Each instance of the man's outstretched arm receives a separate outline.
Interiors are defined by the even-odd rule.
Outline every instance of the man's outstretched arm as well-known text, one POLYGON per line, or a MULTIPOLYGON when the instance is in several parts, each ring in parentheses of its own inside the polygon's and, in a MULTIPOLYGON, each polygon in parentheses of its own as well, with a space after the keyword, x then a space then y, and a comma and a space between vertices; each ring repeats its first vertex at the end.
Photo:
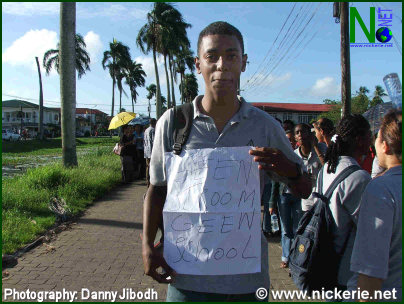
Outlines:
POLYGON ((159 224, 162 222, 162 214, 167 192, 167 186, 156 186, 150 185, 144 201, 143 222, 142 256, 143 260, 145 274, 150 276, 160 283, 171 283, 175 273, 171 267, 166 262, 161 251, 155 248, 154 247, 154 242, 157 232, 159 224), (157 272, 157 268, 162 267, 165 273, 161 274, 157 272))

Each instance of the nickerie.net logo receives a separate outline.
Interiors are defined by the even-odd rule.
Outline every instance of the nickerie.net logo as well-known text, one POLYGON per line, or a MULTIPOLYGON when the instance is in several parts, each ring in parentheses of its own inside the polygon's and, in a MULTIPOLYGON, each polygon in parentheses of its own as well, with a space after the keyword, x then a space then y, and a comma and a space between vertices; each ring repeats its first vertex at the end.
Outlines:
POLYGON ((384 8, 377 7, 370 7, 369 22, 369 29, 363 20, 356 7, 350 7, 350 22, 349 26, 350 30, 349 37, 350 35, 350 47, 392 47, 393 45, 390 41, 393 37, 391 29, 393 21, 393 15, 392 10, 384 8), (368 41, 356 41, 356 26, 358 23, 368 41), (376 30, 376 23, 379 28, 376 30), (376 14, 377 16, 377 23, 376 22, 376 14))

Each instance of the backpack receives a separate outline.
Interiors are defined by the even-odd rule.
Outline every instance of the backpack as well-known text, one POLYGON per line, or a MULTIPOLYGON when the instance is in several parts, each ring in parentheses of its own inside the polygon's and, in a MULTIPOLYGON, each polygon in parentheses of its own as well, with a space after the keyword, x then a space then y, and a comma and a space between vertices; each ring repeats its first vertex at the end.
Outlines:
MULTIPOLYGON (((337 286, 338 271, 341 257, 344 252, 349 238, 349 234, 342 248, 341 252, 337 253, 334 248, 334 239, 333 232, 336 228, 332 213, 329 206, 331 196, 338 184, 354 172, 362 169, 356 165, 352 165, 345 169, 339 174, 336 177, 323 196, 322 191, 324 166, 320 171, 318 179, 319 189, 320 193, 314 192, 313 196, 317 197, 316 203, 304 214, 299 223, 298 228, 290 249, 289 264, 290 274, 297 287, 310 293, 315 290, 331 290, 337 286)), ((341 206, 348 212, 345 206, 341 206)))
POLYGON ((187 103, 182 105, 174 107, 174 127, 173 136, 174 142, 173 149, 173 153, 177 155, 181 153, 183 146, 186 142, 189 136, 192 125, 193 119, 193 103, 187 103))

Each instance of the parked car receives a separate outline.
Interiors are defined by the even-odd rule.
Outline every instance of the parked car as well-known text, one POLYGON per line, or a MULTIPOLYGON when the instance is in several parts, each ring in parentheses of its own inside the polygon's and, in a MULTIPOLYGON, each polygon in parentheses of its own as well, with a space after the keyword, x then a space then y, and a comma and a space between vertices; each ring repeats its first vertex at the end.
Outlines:
POLYGON ((20 135, 15 133, 10 130, 2 130, 2 140, 16 141, 21 139, 21 137, 20 135))

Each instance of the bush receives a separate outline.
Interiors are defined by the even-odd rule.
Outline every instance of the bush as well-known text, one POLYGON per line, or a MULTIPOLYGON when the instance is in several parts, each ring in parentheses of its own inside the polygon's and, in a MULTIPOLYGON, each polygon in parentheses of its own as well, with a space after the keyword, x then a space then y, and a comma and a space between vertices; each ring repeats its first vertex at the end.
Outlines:
POLYGON ((91 133, 90 135, 90 131, 86 130, 84 134, 84 137, 90 137, 91 133))

